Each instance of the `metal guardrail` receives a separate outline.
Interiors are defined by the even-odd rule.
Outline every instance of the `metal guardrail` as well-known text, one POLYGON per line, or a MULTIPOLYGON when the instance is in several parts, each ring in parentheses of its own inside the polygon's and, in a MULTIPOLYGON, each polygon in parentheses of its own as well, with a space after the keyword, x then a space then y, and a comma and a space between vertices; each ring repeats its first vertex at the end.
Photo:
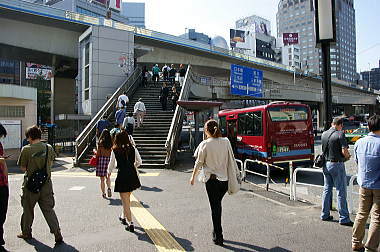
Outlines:
POLYGON ((354 214, 353 201, 353 194, 359 195, 359 193, 355 192, 354 192, 353 188, 353 184, 356 179, 357 181, 357 175, 352 175, 349 182, 348 191, 348 208, 350 213, 353 214, 354 214))
POLYGON ((322 169, 310 168, 296 168, 294 171, 290 185, 291 190, 290 199, 296 201, 297 199, 296 192, 296 188, 297 184, 301 185, 305 185, 317 187, 322 187, 324 186, 310 184, 297 182, 297 173, 300 171, 306 171, 310 172, 323 173, 323 171, 322 169))
POLYGON ((129 97, 134 93, 140 83, 141 79, 141 70, 138 66, 130 76, 114 93, 106 102, 103 106, 98 112, 92 119, 79 136, 75 139, 75 164, 78 165, 80 161, 86 153, 88 148, 95 142, 96 136, 96 126, 98 121, 105 115, 107 115, 109 119, 112 115, 118 98, 122 93, 126 91, 129 97))
POLYGON ((238 167, 240 171, 241 177, 243 180, 244 170, 244 164, 241 160, 237 159, 234 160, 239 164, 240 164, 240 169, 238 165, 238 167))
MULTIPOLYGON (((169 168, 172 166, 175 159, 175 156, 178 145, 180 132, 181 132, 183 123, 183 118, 185 114, 185 109, 177 105, 174 114, 166 141, 165 146, 167 153, 165 161, 165 166, 169 168)), ((190 88, 192 83, 191 76, 191 65, 189 65, 186 72, 184 81, 178 101, 188 100, 190 92, 190 88)))
MULTIPOLYGON (((284 168, 271 164, 267 163, 262 161, 249 159, 245 159, 244 164, 243 180, 247 182, 245 179, 246 177, 247 172, 253 174, 266 178, 266 188, 267 192, 269 189, 269 185, 270 181, 274 182, 270 177, 270 167, 273 167, 279 169, 284 170, 284 168), (247 169, 247 165, 249 162, 254 163, 265 165, 267 170, 266 175, 262 174, 257 172, 251 171, 247 169)), ((249 181, 248 183, 250 183, 249 181)))

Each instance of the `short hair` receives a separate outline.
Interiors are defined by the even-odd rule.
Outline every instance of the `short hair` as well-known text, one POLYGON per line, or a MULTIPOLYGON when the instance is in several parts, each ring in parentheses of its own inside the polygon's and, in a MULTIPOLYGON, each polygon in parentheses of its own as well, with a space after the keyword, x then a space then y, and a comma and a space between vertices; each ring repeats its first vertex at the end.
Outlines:
POLYGON ((126 95, 127 95, 127 91, 124 91, 123 94, 126 95))
POLYGON ((341 117, 337 117, 333 118, 332 124, 337 125, 338 126, 343 124, 343 118, 341 117))
POLYGON ((128 115, 129 117, 133 117, 133 113, 131 112, 129 112, 128 115))
POLYGON ((42 132, 40 128, 36 125, 32 125, 34 126, 29 127, 26 129, 25 134, 26 138, 30 138, 32 140, 41 139, 41 136, 42 132))
POLYGON ((371 132, 377 131, 380 130, 380 115, 374 115, 370 117, 367 122, 368 122, 368 127, 371 132))
POLYGON ((6 137, 7 133, 7 132, 3 125, 0 123, 0 136, 2 136, 6 137))

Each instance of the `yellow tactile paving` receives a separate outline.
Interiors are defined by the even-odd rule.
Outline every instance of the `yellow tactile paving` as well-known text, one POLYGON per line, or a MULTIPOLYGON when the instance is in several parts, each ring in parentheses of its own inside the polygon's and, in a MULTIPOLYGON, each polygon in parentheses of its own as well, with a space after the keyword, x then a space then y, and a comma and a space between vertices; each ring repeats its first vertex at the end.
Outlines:
POLYGON ((131 195, 131 209, 134 217, 140 225, 143 228, 155 245, 158 251, 186 251, 173 237, 158 221, 147 209, 145 209, 134 195, 131 195))

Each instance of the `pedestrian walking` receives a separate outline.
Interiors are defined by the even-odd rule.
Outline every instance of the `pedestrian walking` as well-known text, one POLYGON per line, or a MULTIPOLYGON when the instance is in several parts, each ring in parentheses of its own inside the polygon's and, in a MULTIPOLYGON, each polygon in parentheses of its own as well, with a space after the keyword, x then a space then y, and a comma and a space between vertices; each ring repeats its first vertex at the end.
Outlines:
POLYGON ((154 84, 158 83, 159 79, 159 74, 160 70, 158 66, 158 64, 154 64, 156 65, 152 68, 152 78, 154 82, 154 84))
POLYGON ((116 111, 115 115, 115 119, 116 123, 120 125, 120 127, 122 126, 126 113, 124 108, 122 107, 121 107, 116 111))
MULTIPOLYGON (((3 226, 5 222, 7 213, 9 196, 8 179, 8 170, 7 166, 6 161, 7 156, 5 155, 2 143, 0 141, 0 251, 6 250, 2 247, 5 245, 4 236, 4 231, 3 226)), ((0 139, 6 138, 7 132, 3 125, 0 122, 0 139)))
POLYGON ((181 88, 184 82, 186 73, 186 69, 184 68, 183 64, 180 65, 179 76, 179 81, 181 88))
POLYGON ((173 86, 172 89, 172 109, 174 112, 177 104, 176 105, 177 100, 178 102, 179 96, 178 92, 175 86, 173 86))
POLYGON ((103 198, 106 198, 105 187, 105 182, 106 180, 107 188, 107 196, 110 197, 112 196, 111 185, 110 177, 108 175, 107 171, 112 149, 112 139, 110 133, 106 128, 102 133, 99 140, 98 147, 96 151, 97 162, 96 169, 96 176, 100 178, 100 186, 103 198))
POLYGON ((165 64, 162 69, 163 80, 166 81, 170 79, 168 79, 169 73, 169 67, 165 64))
POLYGON ((214 243, 217 245, 223 246, 223 235, 221 222, 222 206, 222 200, 226 192, 232 194, 239 191, 241 182, 237 177, 239 173, 238 169, 229 140, 227 138, 223 138, 217 123, 215 120, 208 120, 205 125, 205 130, 206 140, 202 141, 197 148, 194 155, 196 159, 193 172, 189 183, 194 186, 195 176, 199 173, 198 179, 205 184, 207 193, 209 200, 211 211, 213 226, 212 238, 214 243))
POLYGON ((128 116, 124 119, 123 126, 124 130, 126 130, 128 134, 128 135, 132 136, 133 134, 134 129, 135 125, 135 120, 133 116, 133 113, 131 112, 129 112, 128 116))
POLYGON ((148 76, 148 71, 146 66, 144 66, 142 70, 142 79, 143 77, 142 82, 142 86, 145 87, 147 86, 148 76))
POLYGON ((343 119, 340 117, 335 117, 331 125, 331 128, 323 133, 321 138, 322 142, 322 150, 325 150, 325 157, 326 163, 323 168, 324 182, 324 187, 322 197, 322 210, 320 218, 324 221, 330 221, 334 218, 330 214, 333 187, 336 186, 338 204, 339 220, 339 224, 352 227, 353 223, 350 219, 347 203, 347 181, 344 161, 349 160, 350 156, 348 149, 348 146, 344 132, 342 131, 343 127, 343 119))
POLYGON ((34 218, 34 208, 37 202, 49 227, 50 233, 54 234, 56 244, 62 243, 63 241, 59 225, 58 219, 54 210, 55 203, 51 177, 51 166, 56 156, 53 148, 49 145, 41 142, 41 129, 35 126, 27 128, 25 135, 30 144, 23 147, 18 160, 18 164, 25 173, 22 189, 21 204, 23 208, 23 211, 21 219, 21 233, 16 237, 24 239, 32 239, 32 226, 34 218), (29 186, 31 182, 27 179, 35 176, 35 172, 42 169, 46 171, 47 175, 47 179, 45 183, 41 183, 42 185, 39 192, 32 192, 29 186))
POLYGON ((121 94, 118 98, 117 104, 116 107, 119 108, 124 108, 126 112, 126 108, 129 101, 129 99, 127 95, 127 92, 123 92, 123 94, 121 94))
POLYGON ((166 84, 167 83, 163 83, 160 91, 160 97, 159 95, 160 102, 162 106, 162 110, 166 111, 167 109, 167 101, 169 93, 169 90, 166 84))
POLYGON ((370 132, 367 136, 357 141, 354 147, 355 159, 358 165, 358 175, 357 180, 360 187, 359 194, 359 206, 355 221, 353 228, 352 241, 352 250, 357 251, 369 251, 374 252, 379 251, 380 233, 380 115, 374 115, 368 119, 368 125, 370 132), (364 238, 367 220, 370 213, 371 213, 371 220, 368 232, 368 236, 365 245, 362 243, 364 238))
POLYGON ((170 82, 174 87, 175 83, 176 73, 177 72, 175 68, 174 69, 174 64, 171 64, 170 70, 169 73, 169 78, 170 82))
POLYGON ((134 114, 136 115, 137 121, 137 128, 141 127, 140 126, 140 125, 143 126, 143 122, 145 114, 146 114, 146 110, 145 105, 142 100, 142 98, 139 98, 137 103, 135 104, 134 109, 134 114))
POLYGON ((96 135, 98 139, 105 128, 106 129, 111 126, 111 124, 107 119, 107 115, 103 115, 102 119, 97 122, 96 131, 96 135))
POLYGON ((115 192, 119 192, 123 207, 123 212, 119 219, 126 226, 125 228, 127 231, 134 232, 134 227, 130 205, 130 196, 133 191, 141 187, 137 168, 142 164, 142 161, 138 151, 133 145, 130 141, 130 139, 126 131, 123 131, 116 134, 114 144, 112 149, 111 158, 108 167, 108 174, 111 175, 111 172, 116 168, 118 169, 114 190, 115 192))
POLYGON ((111 129, 110 134, 113 141, 114 141, 115 135, 119 132, 121 131, 121 125, 117 123, 115 123, 113 128, 111 129))

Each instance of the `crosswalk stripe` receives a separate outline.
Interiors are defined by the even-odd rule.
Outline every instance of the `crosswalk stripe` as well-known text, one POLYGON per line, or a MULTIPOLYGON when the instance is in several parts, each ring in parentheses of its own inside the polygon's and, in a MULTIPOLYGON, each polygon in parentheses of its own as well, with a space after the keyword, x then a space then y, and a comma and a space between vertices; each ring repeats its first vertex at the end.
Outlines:
POLYGON ((131 204, 131 210, 134 216, 139 224, 143 228, 155 245, 158 251, 186 251, 173 237, 155 217, 145 208, 143 206, 135 196, 131 194, 131 200, 134 204, 131 204))

